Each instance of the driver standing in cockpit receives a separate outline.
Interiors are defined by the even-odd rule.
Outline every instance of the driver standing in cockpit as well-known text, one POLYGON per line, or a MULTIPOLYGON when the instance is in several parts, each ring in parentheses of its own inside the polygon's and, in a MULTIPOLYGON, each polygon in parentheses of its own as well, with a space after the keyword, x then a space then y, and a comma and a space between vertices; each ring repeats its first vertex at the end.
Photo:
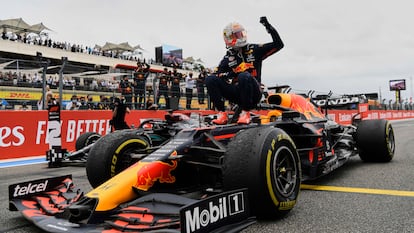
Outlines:
POLYGON ((228 49, 226 54, 220 63, 215 74, 206 78, 205 83, 212 102, 217 110, 219 111, 218 118, 212 121, 214 124, 227 124, 228 120, 227 112, 225 112, 224 98, 238 105, 243 110, 237 122, 239 124, 250 124, 250 115, 249 110, 254 109, 262 97, 261 86, 261 73, 262 61, 271 55, 282 49, 284 45, 277 31, 268 21, 266 17, 261 17, 260 22, 272 36, 273 42, 262 44, 251 44, 247 43, 247 36, 244 27, 238 23, 231 23, 226 26, 223 31, 223 35, 226 46, 228 49))

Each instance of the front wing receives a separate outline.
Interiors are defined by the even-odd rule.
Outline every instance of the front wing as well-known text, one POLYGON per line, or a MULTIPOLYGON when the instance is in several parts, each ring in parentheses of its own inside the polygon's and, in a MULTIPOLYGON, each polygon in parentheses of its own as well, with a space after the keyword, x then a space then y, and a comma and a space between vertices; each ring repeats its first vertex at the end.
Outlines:
MULTIPOLYGON (((123 204, 111 211, 94 215, 99 217, 94 219, 93 223, 70 222, 71 217, 70 206, 75 205, 83 197, 83 193, 73 185, 71 174, 65 176, 36 180, 15 184, 9 186, 9 207, 11 211, 20 211, 24 217, 41 229, 47 232, 100 232, 104 233, 127 232, 197 232, 237 232, 254 223, 256 218, 249 216, 247 190, 243 189, 220 193, 201 199, 195 199, 168 193, 157 193, 149 194, 123 204)), ((95 211, 91 209, 87 211, 95 211)))

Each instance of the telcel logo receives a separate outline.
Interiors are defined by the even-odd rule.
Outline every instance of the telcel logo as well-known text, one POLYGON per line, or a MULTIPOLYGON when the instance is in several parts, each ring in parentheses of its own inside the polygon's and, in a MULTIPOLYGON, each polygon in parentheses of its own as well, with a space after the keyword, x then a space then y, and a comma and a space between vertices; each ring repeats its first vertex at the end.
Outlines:
POLYGON ((14 192, 13 197, 17 197, 22 196, 29 194, 37 193, 38 192, 42 192, 46 190, 48 182, 48 180, 44 181, 46 182, 38 183, 34 183, 36 184, 30 183, 26 186, 22 186, 18 185, 14 187, 14 192))
POLYGON ((200 227, 205 227, 210 224, 216 222, 221 219, 225 218, 228 216, 226 200, 226 196, 219 199, 217 204, 215 204, 211 200, 208 205, 209 209, 204 209, 200 211, 200 207, 196 207, 192 210, 188 210, 185 212, 186 222, 186 226, 187 232, 193 232, 200 229, 200 227))

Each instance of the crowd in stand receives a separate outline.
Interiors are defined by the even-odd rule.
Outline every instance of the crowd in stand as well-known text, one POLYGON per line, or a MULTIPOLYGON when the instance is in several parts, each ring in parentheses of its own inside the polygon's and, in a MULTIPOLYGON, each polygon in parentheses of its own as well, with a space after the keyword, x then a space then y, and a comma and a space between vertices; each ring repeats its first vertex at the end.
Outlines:
MULTIPOLYGON (((94 78, 85 80, 81 86, 78 78, 63 77, 63 89, 68 90, 100 91, 105 92, 121 92, 127 102, 131 105, 131 109, 142 109, 146 106, 158 106, 159 102, 159 98, 163 97, 165 102, 165 107, 169 107, 170 100, 179 101, 181 97, 186 97, 189 102, 185 108, 191 109, 191 99, 189 89, 197 88, 196 92, 198 96, 199 104, 204 104, 205 92, 203 80, 201 85, 199 80, 194 86, 191 81, 186 81, 189 75, 178 73, 175 68, 173 71, 167 71, 156 77, 160 80, 166 80, 158 82, 163 89, 159 91, 157 96, 153 96, 157 103, 153 103, 153 99, 147 98, 148 103, 143 103, 142 88, 137 87, 137 81, 136 76, 131 80, 124 82, 127 77, 119 81, 110 81, 106 79, 99 80, 94 78), (180 84, 186 83, 183 91, 180 84), (165 83, 166 87, 162 87, 165 83)), ((15 41, 21 43, 43 46, 79 53, 84 53, 93 55, 110 57, 123 59, 137 61, 137 64, 154 64, 153 59, 145 60, 130 54, 126 55, 115 51, 103 51, 101 47, 97 46, 94 47, 55 41, 49 38, 47 34, 33 35, 6 34, 4 31, 1 39, 15 41)), ((43 87, 42 76, 37 73, 28 74, 20 72, 19 73, 10 71, 4 72, 0 72, 0 86, 34 87, 39 88, 43 87)), ((50 88, 55 89, 59 87, 59 78, 57 74, 46 77, 46 83, 50 88)), ((103 109, 107 108, 107 104, 99 107, 89 108, 87 109, 103 109)), ((151 89, 147 91, 148 97, 155 92, 151 89)), ((78 99, 79 103, 83 103, 81 99, 78 99)), ((190 79, 195 81, 196 77, 190 79)))
MULTIPOLYGON (((0 86, 9 86, 26 87, 41 88, 43 84, 42 79, 42 75, 37 73, 20 73, 8 71, 9 72, 4 72, 0 71, 0 86)), ((104 79, 100 80, 94 79, 86 81, 84 85, 80 85, 79 80, 74 78, 68 77, 63 77, 63 89, 68 90, 77 90, 92 91, 113 92, 117 90, 119 83, 114 81, 109 81, 104 79)), ((59 87, 59 79, 58 75, 48 75, 46 78, 46 84, 54 89, 59 87)))
MULTIPOLYGON (((30 35, 19 35, 12 34, 8 35, 3 31, 2 36, 2 40, 9 40, 29 44, 43 46, 51 48, 61 49, 67 51, 79 53, 83 53, 93 55, 109 57, 140 62, 143 60, 140 56, 136 56, 129 54, 124 54, 120 51, 105 51, 99 46, 86 46, 78 44, 66 42, 54 41, 45 34, 32 36, 30 35)), ((143 61, 151 64, 154 63, 153 59, 149 59, 148 61, 143 61)))
POLYGON ((82 96, 78 97, 77 95, 73 95, 70 101, 65 105, 64 109, 67 110, 108 110, 112 109, 113 97, 107 97, 102 95, 100 96, 100 100, 99 102, 95 102, 93 101, 93 97, 90 95, 82 96))

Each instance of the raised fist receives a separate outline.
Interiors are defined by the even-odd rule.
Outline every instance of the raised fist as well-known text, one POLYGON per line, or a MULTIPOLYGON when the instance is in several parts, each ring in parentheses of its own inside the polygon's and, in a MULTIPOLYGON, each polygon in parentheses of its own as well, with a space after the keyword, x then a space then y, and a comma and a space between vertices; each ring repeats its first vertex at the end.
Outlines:
POLYGON ((269 23, 266 16, 262 16, 261 18, 260 16, 260 23, 263 24, 266 28, 271 25, 269 23))

